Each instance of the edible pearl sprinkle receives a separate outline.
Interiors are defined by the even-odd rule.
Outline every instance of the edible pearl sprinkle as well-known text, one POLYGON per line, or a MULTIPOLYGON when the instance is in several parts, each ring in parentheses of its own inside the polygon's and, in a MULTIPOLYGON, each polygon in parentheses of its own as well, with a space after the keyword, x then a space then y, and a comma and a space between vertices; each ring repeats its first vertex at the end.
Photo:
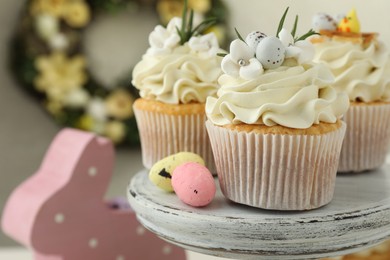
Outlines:
POLYGON ((93 238, 89 240, 89 246, 92 248, 96 248, 98 244, 98 240, 95 238, 93 238))
POLYGON ((64 222, 65 218, 65 216, 63 214, 59 213, 57 215, 56 213, 54 220, 55 218, 55 222, 59 224, 64 222))
POLYGON ((239 61, 238 59, 238 64, 241 66, 246 66, 246 61, 242 59, 240 59, 239 61))
POLYGON ((93 177, 97 175, 97 171, 96 167, 90 167, 88 170, 88 172, 89 176, 93 177))

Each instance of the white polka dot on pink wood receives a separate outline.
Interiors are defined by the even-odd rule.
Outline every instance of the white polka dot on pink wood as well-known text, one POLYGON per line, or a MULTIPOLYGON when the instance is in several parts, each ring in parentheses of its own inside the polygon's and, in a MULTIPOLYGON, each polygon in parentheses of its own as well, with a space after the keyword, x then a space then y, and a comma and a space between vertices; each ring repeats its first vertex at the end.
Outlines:
POLYGON ((57 213, 54 218, 54 221, 58 224, 60 224, 64 222, 65 221, 65 217, 64 214, 60 213, 57 213))
POLYGON ((90 239, 88 245, 89 243, 89 247, 94 248, 96 248, 98 245, 98 240, 96 238, 92 238, 90 239))
POLYGON ((145 232, 145 228, 142 226, 138 226, 136 229, 136 231, 137 235, 141 235, 140 236, 144 234, 145 232))
POLYGON ((164 246, 162 251, 164 255, 167 255, 171 253, 172 249, 173 248, 169 245, 166 245, 164 246))
POLYGON ((90 167, 88 170, 88 175, 91 177, 95 177, 97 174, 97 168, 95 167, 90 167))
POLYGON ((115 260, 125 260, 125 257, 122 255, 118 255, 115 260))

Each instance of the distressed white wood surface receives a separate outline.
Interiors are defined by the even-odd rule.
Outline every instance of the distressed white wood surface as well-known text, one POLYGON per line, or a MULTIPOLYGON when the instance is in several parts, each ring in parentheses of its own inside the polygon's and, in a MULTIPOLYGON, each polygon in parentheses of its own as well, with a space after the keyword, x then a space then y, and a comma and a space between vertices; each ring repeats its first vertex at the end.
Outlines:
POLYGON ((219 189, 215 198, 211 204, 204 208, 193 208, 182 203, 176 195, 163 192, 149 182, 146 170, 139 172, 131 181, 128 188, 128 199, 137 213, 138 218, 144 226, 166 240, 190 250, 206 254, 237 259, 315 259, 324 257, 341 255, 361 250, 376 244, 390 237, 390 165, 387 164, 380 169, 369 173, 350 175, 338 175, 334 200, 328 205, 319 209, 305 212, 285 212, 269 211, 232 203, 225 199, 219 189))

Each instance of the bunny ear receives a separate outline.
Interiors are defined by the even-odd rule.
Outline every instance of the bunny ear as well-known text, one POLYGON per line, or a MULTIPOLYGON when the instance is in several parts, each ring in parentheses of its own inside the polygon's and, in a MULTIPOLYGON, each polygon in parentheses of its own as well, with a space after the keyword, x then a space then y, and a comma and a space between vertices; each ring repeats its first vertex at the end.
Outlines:
POLYGON ((116 199, 109 202, 104 202, 104 193, 109 183, 112 172, 114 155, 112 143, 106 139, 98 137, 92 134, 76 130, 66 129, 58 134, 47 153, 39 171, 15 190, 8 201, 4 211, 2 226, 5 232, 23 244, 34 250, 35 259, 39 260, 96 259, 142 259, 185 260, 185 251, 179 247, 171 246, 140 226, 133 211, 121 200, 116 199))
MULTIPOLYGON (((113 164, 113 148, 109 141, 101 139, 90 133, 80 131, 71 129, 64 129, 55 138, 47 152, 39 170, 13 191, 6 204, 2 218, 2 227, 5 232, 19 242, 27 246, 32 246, 33 228, 36 223, 37 217, 50 201, 55 200, 58 195, 64 190, 70 192, 78 190, 85 193, 92 192, 99 199, 103 198, 107 186, 109 182, 111 171, 113 164), (84 177, 87 178, 95 179, 95 187, 93 191, 89 190, 89 181, 80 182, 80 178, 84 177), (105 176, 99 178, 99 172, 106 172, 105 176)), ((62 204, 61 200, 54 203, 62 204)))

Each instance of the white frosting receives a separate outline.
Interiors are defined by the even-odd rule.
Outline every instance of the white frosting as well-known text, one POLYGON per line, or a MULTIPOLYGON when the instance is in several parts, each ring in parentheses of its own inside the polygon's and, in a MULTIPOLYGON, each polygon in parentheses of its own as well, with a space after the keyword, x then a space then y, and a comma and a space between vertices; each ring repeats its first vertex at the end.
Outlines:
POLYGON ((155 100, 171 104, 187 103, 194 102, 205 103, 207 96, 215 95, 218 89, 217 79, 221 74, 220 64, 221 58, 215 55, 211 57, 207 56, 202 48, 200 52, 195 51, 190 48, 188 42, 185 45, 177 47, 170 53, 161 55, 144 55, 141 61, 135 67, 133 71, 133 85, 140 90, 140 96, 147 99, 155 100))
POLYGON ((335 77, 335 82, 333 85, 339 92, 344 91, 347 93, 351 101, 362 101, 366 102, 379 101, 390 101, 390 65, 389 52, 383 43, 379 42, 377 44, 373 43, 364 49, 362 45, 346 41, 335 41, 330 39, 320 43, 314 44, 316 52, 314 61, 324 62, 331 70, 335 77))
POLYGON ((284 65, 276 69, 266 71, 255 79, 250 80, 246 80, 226 74, 222 75, 219 80, 221 87, 218 92, 218 98, 208 97, 206 105, 206 112, 209 119, 216 125, 237 124, 241 123, 250 124, 264 124, 268 126, 279 125, 292 128, 304 129, 320 122, 335 123, 340 116, 347 111, 349 104, 347 95, 343 93, 338 93, 329 85, 333 83, 333 77, 329 70, 324 65, 306 64, 297 66, 293 61, 291 67, 284 65))
POLYGON ((217 56, 217 52, 222 52, 219 47, 217 39, 215 35, 211 33, 201 36, 194 36, 187 42, 180 46, 180 38, 177 32, 181 27, 181 18, 174 17, 165 28, 159 25, 155 27, 154 31, 150 34, 149 39, 150 47, 142 59, 133 70, 133 78, 132 83, 136 88, 140 90, 140 96, 147 99, 159 101, 170 104, 183 104, 192 102, 205 103, 207 97, 216 94, 218 87, 217 80, 222 72, 220 68, 221 58, 217 56))

